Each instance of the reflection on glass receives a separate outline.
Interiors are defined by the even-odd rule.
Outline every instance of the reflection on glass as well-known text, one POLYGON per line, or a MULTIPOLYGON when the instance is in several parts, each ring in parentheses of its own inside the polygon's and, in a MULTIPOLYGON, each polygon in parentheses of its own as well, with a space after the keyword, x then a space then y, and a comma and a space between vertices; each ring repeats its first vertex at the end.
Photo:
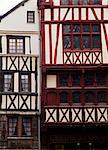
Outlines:
POLYGON ((90 48, 90 36, 84 36, 82 37, 83 43, 82 41, 83 45, 83 49, 88 48, 90 48))
POLYGON ((80 36, 76 35, 74 35, 73 38, 73 43, 74 49, 80 49, 80 36))
POLYGON ((69 36, 64 36, 64 49, 67 49, 71 48, 71 37, 69 36))

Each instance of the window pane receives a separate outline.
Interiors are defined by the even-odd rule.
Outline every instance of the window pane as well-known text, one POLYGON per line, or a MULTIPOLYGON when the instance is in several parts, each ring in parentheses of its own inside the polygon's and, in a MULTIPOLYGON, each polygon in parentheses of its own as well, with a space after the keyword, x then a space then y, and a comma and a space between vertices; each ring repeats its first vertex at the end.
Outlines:
POLYGON ((69 36, 64 36, 64 49, 70 49, 71 47, 71 37, 69 36))
POLYGON ((67 97, 68 99, 68 95, 67 92, 63 92, 61 93, 60 94, 60 103, 67 103, 68 102, 67 97))
POLYGON ((27 75, 21 75, 21 91, 24 92, 29 92, 29 76, 27 75))
POLYGON ((99 31, 100 27, 99 25, 92 25, 92 32, 99 32, 100 30, 99 31))
POLYGON ((101 73, 97 73, 96 76, 96 82, 97 86, 106 86, 106 82, 107 84, 106 80, 106 76, 105 75, 101 73))
POLYGON ((83 49, 88 48, 90 48, 90 36, 84 36, 82 37, 83 43, 82 41, 83 45, 83 49))
POLYGON ((23 118, 22 129, 22 135, 25 136, 31 136, 31 118, 25 118, 27 117, 23 118))
POLYGON ((80 25, 79 24, 77 25, 73 25, 73 32, 78 32, 79 34, 80 30, 80 25))
POLYGON ((90 32, 90 25, 82 25, 82 32, 90 32))
POLYGON ((74 5, 78 5, 79 4, 79 0, 72 0, 72 4, 74 5))
POLYGON ((94 79, 94 75, 89 73, 86 73, 84 76, 84 82, 85 86, 93 86, 93 85, 94 81, 93 83, 94 79))
POLYGON ((72 96, 73 103, 80 103, 80 97, 81 93, 79 92, 74 92, 73 91, 72 96))
POLYGON ((98 91, 97 97, 97 101, 100 102, 106 102, 107 96, 105 91, 100 91, 99 93, 98 91))
POLYGON ((100 4, 100 0, 91 0, 91 4, 97 5, 95 4, 100 4))
POLYGON ((62 86, 68 86, 68 75, 60 75, 59 78, 59 85, 62 86))
POLYGON ((77 36, 74 35, 73 39, 73 43, 74 49, 80 49, 80 36, 75 35, 77 36))
POLYGON ((92 92, 88 92, 84 93, 85 102, 89 103, 93 102, 94 98, 94 93, 92 92))
POLYGON ((12 91, 12 87, 13 89, 12 84, 13 86, 12 81, 12 75, 10 74, 4 74, 4 92, 7 92, 12 91))
POLYGON ((64 25, 63 28, 64 29, 64 33, 70 33, 71 31, 71 25, 64 25))
POLYGON ((92 38, 92 47, 95 48, 100 48, 100 35, 93 35, 92 38))
POLYGON ((87 5, 88 4, 88 0, 82 0, 82 4, 87 5))
POLYGON ((69 0, 61 0, 61 3, 67 5, 69 4, 69 0))
POLYGON ((9 118, 9 129, 8 127, 9 131, 9 136, 16 136, 18 134, 17 125, 17 118, 9 118))
POLYGON ((80 73, 74 73, 72 76, 72 81, 73 79, 72 84, 72 86, 80 86, 81 78, 81 77, 80 73))

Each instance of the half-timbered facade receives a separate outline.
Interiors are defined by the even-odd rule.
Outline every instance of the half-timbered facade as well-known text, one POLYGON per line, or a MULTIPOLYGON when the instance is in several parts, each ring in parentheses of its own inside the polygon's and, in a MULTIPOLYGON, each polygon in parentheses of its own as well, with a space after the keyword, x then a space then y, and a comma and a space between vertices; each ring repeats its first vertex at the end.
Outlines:
POLYGON ((3 15, 1 16, 0 20, 0 149, 39 149, 38 144, 39 146, 38 133, 38 120, 40 112, 39 101, 39 31, 37 1, 35 0, 23 0, 23 1, 3 15))
POLYGON ((108 0, 40 0, 39 3, 40 14, 41 36, 41 53, 42 75, 42 140, 42 144, 43 148, 50 149, 61 149, 65 150, 70 149, 93 149, 97 148, 101 149, 108 148, 108 137, 107 133, 108 127, 108 83, 108 29, 108 0))

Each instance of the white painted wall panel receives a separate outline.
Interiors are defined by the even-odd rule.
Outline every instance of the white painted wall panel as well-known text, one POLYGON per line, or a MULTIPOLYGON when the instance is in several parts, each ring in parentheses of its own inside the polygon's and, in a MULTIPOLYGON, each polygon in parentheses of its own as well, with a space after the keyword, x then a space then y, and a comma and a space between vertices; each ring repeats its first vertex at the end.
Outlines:
POLYGON ((19 75, 16 71, 16 73, 14 73, 14 92, 18 92, 19 90, 19 75))
POLYGON ((52 26, 52 63, 54 63, 55 50, 56 46, 57 34, 57 25, 56 24, 52 24, 51 28, 52 26))
POLYGON ((45 9, 44 14, 45 12, 45 21, 50 21, 51 19, 51 9, 45 9))
POLYGON ((33 73, 31 73, 31 92, 35 93, 36 91, 35 92, 36 88, 36 85, 35 74, 33 73))
POLYGON ((59 9, 54 9, 54 20, 58 20, 59 14, 59 9))
POLYGON ((79 20, 79 10, 80 9, 76 8, 74 10, 74 20, 79 20))
POLYGON ((108 8, 104 8, 104 19, 107 20, 108 20, 108 8))
POLYGON ((2 95, 2 100, 1 109, 5 109, 6 107, 6 96, 4 95, 2 95))
POLYGON ((60 20, 63 20, 68 9, 69 8, 61 8, 60 11, 60 20))
POLYGON ((49 25, 45 25, 45 54, 46 64, 50 64, 50 50, 49 43, 50 45, 49 40, 49 25))
POLYGON ((96 20, 90 7, 88 10, 88 19, 91 20, 96 20))
POLYGON ((72 9, 69 9, 69 11, 67 15, 65 20, 72 20, 72 9))
POLYGON ((31 46, 30 48, 31 44, 30 46, 30 41, 29 37, 26 37, 25 40, 25 54, 30 54, 31 46))
POLYGON ((6 54, 7 52, 7 40, 6 36, 2 36, 2 54, 6 54))
POLYGON ((58 44, 57 55, 57 64, 63 64, 63 49, 62 36, 62 25, 60 25, 60 29, 59 38, 58 44))
POLYGON ((102 24, 101 27, 101 35, 102 47, 103 61, 103 63, 108 63, 108 53, 106 43, 105 36, 102 24))
POLYGON ((56 76, 57 75, 47 75, 47 86, 46 84, 47 88, 56 88, 57 87, 56 83, 57 85, 56 81, 57 83, 56 79, 57 81, 56 76))
POLYGON ((83 8, 81 10, 81 18, 82 20, 86 20, 86 10, 87 9, 83 8))

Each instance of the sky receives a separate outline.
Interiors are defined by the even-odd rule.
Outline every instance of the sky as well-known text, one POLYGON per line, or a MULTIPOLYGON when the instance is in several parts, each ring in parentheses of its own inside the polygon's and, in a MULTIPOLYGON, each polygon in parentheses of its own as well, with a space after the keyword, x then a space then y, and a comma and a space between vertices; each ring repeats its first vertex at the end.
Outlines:
POLYGON ((2 15, 12 8, 16 5, 22 1, 24 0, 0 0, 0 15, 2 15))

